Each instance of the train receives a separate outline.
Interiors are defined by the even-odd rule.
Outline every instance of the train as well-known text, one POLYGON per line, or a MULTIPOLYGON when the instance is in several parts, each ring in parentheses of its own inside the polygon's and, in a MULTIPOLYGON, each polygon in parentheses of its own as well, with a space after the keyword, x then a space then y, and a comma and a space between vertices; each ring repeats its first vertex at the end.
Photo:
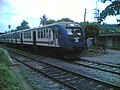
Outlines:
POLYGON ((58 22, 60 23, 55 23, 38 27, 30 29, 20 30, 15 31, 6 33, 0 35, 0 43, 3 43, 12 46, 14 46, 29 50, 30 49, 36 52, 50 54, 52 54, 52 56, 59 56, 64 58, 67 59, 79 58, 83 50, 83 48, 85 44, 85 34, 83 29, 79 24, 72 22, 58 22))

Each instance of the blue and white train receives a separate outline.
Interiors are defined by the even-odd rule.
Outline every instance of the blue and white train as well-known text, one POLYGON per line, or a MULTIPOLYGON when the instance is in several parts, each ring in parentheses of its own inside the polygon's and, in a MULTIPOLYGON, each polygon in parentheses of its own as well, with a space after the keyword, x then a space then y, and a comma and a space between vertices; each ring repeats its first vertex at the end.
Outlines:
POLYGON ((17 45, 18 47, 21 46, 25 49, 27 48, 30 49, 36 49, 37 52, 47 52, 54 55, 59 55, 65 58, 79 58, 80 55, 82 51, 85 44, 85 36, 84 31, 79 24, 77 24, 73 22, 59 22, 61 23, 56 23, 39 27, 37 28, 21 30, 7 33, 3 34, 0 35, 0 41, 1 43, 5 43, 10 45, 15 46, 17 45))

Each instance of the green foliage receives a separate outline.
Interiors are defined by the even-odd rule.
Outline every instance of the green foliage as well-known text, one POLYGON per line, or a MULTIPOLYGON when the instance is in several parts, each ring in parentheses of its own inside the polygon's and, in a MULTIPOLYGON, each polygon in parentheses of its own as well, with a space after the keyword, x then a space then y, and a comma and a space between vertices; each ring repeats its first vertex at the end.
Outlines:
POLYGON ((84 28, 84 29, 86 36, 86 38, 91 37, 98 37, 100 28, 100 24, 96 23, 83 22, 79 24, 84 28))
POLYGON ((12 61, 9 55, 8 56, 8 52, 1 48, 0 49, 0 63, 5 64, 3 65, 10 66, 12 63, 12 61))
POLYGON ((27 21, 23 20, 23 23, 22 21, 21 26, 17 26, 16 29, 18 30, 29 29, 30 28, 27 21))
POLYGON ((120 26, 117 25, 115 29, 115 32, 120 32, 120 26))
POLYGON ((48 18, 45 16, 47 15, 43 15, 40 19, 40 25, 44 26, 44 24, 45 26, 48 18))
POLYGON ((113 1, 111 0, 101 0, 101 2, 105 3, 107 1, 113 1))
POLYGON ((56 22, 57 21, 51 19, 46 21, 46 25, 51 24, 56 22))
POLYGON ((23 20, 23 22, 21 24, 22 29, 29 29, 30 28, 27 21, 23 20))
POLYGON ((108 24, 103 24, 102 26, 104 29, 105 30, 101 33, 111 33, 116 32, 120 32, 120 26, 118 25, 112 24, 114 25, 108 24))
POLYGON ((74 21, 68 18, 61 18, 63 19, 56 21, 59 22, 74 22, 74 21))
POLYGON ((3 90, 23 90, 22 86, 17 78, 10 69, 3 64, 0 64, 0 89, 3 90))
POLYGON ((112 15, 119 15, 120 13, 120 1, 118 0, 101 0, 101 2, 105 3, 107 1, 111 1, 111 4, 106 7, 105 10, 104 10, 100 13, 100 17, 101 19, 105 19, 107 16, 112 15))
POLYGON ((17 26, 16 29, 18 30, 22 30, 22 27, 21 26, 17 26))
POLYGON ((40 25, 44 25, 42 26, 50 24, 57 22, 74 22, 74 21, 68 18, 63 18, 59 20, 56 21, 52 19, 48 20, 47 21, 48 17, 47 19, 46 15, 44 15, 40 18, 41 20, 40 21, 40 25))
POLYGON ((14 74, 11 69, 12 68, 9 68, 10 63, 11 65, 11 60, 7 52, 8 51, 6 51, 1 48, 0 49, 0 90, 24 90, 24 89, 20 81, 19 79, 18 81, 18 79, 14 74))

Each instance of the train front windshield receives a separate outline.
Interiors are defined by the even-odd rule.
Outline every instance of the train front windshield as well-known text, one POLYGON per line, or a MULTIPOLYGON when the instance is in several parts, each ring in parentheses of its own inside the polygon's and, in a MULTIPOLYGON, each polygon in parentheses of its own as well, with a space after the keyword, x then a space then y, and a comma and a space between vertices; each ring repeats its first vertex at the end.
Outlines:
POLYGON ((79 42, 83 40, 84 38, 83 31, 81 27, 66 27, 66 29, 69 41, 74 42, 79 42))

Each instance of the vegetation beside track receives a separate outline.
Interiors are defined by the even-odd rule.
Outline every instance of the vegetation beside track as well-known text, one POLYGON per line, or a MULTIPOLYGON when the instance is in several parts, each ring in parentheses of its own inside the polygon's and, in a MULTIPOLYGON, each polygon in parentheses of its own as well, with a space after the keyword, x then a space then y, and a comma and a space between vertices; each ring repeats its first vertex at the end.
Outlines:
POLYGON ((12 61, 6 50, 5 50, 1 48, 0 49, 0 89, 3 90, 25 90, 22 84, 15 74, 14 73, 10 67, 12 65, 12 61))
POLYGON ((89 52, 86 48, 82 53, 81 56, 86 57, 91 57, 103 55, 107 54, 107 51, 105 49, 104 51, 102 47, 99 47, 94 45, 90 48, 89 52))

